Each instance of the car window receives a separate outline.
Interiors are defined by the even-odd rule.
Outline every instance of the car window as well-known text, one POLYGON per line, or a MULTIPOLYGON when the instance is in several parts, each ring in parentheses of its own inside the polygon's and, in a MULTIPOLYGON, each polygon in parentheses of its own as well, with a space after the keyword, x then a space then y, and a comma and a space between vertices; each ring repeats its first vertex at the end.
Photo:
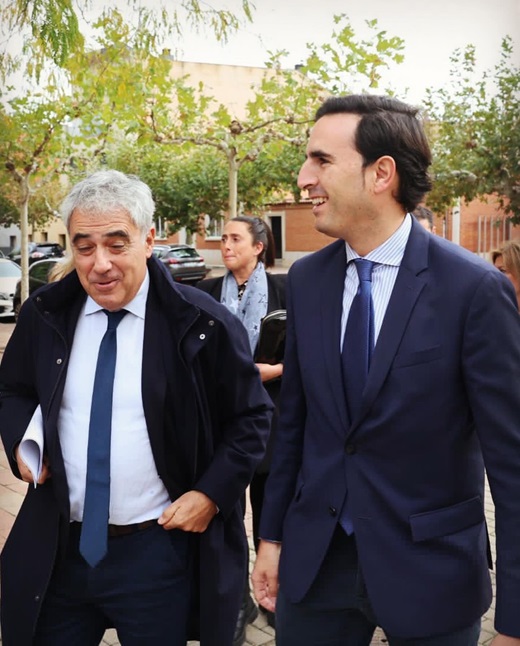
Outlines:
POLYGON ((48 253, 49 252, 60 252, 62 249, 59 245, 55 244, 37 244, 35 248, 35 250, 36 250, 48 253))
POLYGON ((0 262, 0 277, 5 278, 19 278, 21 275, 21 270, 20 266, 10 261, 6 262, 0 262))
POLYGON ((57 263, 51 262, 43 262, 37 264, 30 267, 29 271, 31 278, 35 279, 42 282, 48 282, 48 276, 50 269, 57 263))
POLYGON ((187 247, 185 248, 181 248, 173 249, 168 253, 168 257, 183 259, 199 259, 200 257, 197 251, 192 248, 187 247))
POLYGON ((168 250, 168 248, 166 247, 154 247, 153 249, 153 253, 157 258, 163 257, 168 250))

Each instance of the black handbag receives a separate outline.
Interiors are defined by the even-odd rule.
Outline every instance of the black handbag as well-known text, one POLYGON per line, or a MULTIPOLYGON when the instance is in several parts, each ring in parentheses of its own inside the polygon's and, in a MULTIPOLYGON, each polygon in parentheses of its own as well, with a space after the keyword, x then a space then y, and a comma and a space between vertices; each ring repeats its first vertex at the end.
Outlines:
POLYGON ((273 365, 283 361, 285 347, 286 323, 287 313, 285 309, 278 309, 269 313, 261 320, 259 338, 254 357, 255 363, 265 363, 273 365))

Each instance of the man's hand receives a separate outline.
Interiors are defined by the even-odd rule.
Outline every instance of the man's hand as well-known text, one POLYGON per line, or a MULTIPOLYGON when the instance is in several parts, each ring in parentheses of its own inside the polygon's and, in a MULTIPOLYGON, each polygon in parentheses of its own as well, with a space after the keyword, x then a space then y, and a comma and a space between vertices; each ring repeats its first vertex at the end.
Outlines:
POLYGON ((255 597, 259 604, 271 612, 275 612, 276 600, 278 592, 278 573, 281 548, 281 544, 261 540, 252 575, 253 590, 255 597))
MULTIPOLYGON (((26 464, 21 458, 19 454, 19 445, 15 450, 15 456, 19 472, 23 481, 31 484, 34 482, 32 474, 30 470, 26 464)), ((40 485, 44 483, 47 479, 51 477, 51 473, 48 464, 46 455, 44 456, 42 464, 42 468, 40 476, 37 482, 40 485)))
POLYGON ((158 523, 168 530, 175 529, 180 529, 187 532, 195 532, 200 533, 206 530, 210 522, 217 512, 217 507, 213 501, 203 493, 198 491, 193 490, 185 493, 167 507, 159 518, 158 523))
POLYGON ((491 642, 491 646, 520 646, 520 638, 513 637, 505 635, 499 633, 495 637, 491 642))
POLYGON ((283 364, 281 363, 272 365, 263 363, 255 363, 260 373, 262 383, 276 378, 281 377, 283 372, 283 364))

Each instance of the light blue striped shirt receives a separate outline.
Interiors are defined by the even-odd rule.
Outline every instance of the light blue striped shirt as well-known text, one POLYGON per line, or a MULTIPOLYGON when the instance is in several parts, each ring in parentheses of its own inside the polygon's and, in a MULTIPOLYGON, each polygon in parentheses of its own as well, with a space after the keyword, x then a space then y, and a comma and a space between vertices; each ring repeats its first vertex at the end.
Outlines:
MULTIPOLYGON (((376 343, 394 286, 412 226, 411 215, 407 214, 403 222, 393 235, 382 244, 368 254, 364 258, 375 263, 372 274, 372 296, 374 308, 374 343, 376 343)), ((351 305, 357 291, 359 283, 358 273, 352 260, 361 257, 346 243, 347 268, 344 286, 342 311, 340 352, 342 348, 344 334, 351 305)))

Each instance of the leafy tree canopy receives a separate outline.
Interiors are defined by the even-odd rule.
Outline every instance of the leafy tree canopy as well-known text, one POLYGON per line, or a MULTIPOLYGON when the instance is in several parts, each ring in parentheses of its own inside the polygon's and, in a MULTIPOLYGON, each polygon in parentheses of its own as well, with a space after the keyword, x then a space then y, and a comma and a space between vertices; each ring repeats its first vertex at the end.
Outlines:
POLYGON ((461 197, 468 201, 493 194, 497 196, 501 205, 514 223, 520 223, 520 68, 513 64, 513 47, 511 38, 507 37, 502 40, 500 60, 494 68, 482 74, 476 71, 476 52, 473 46, 455 52, 452 58, 451 82, 445 87, 428 91, 426 105, 430 121, 430 129, 434 155, 433 171, 435 179, 434 188, 428 198, 428 205, 438 211, 442 211, 453 204, 454 198, 461 197))
MULTIPOLYGON (((70 55, 83 48, 88 40, 91 27, 90 17, 94 12, 95 4, 94 0, 10 0, 0 8, 0 23, 4 25, 6 33, 13 38, 24 37, 24 52, 30 54, 34 64, 33 69, 38 70, 49 60, 59 67, 65 65, 70 55)), ((238 16, 231 12, 200 0, 170 0, 159 3, 139 0, 126 0, 127 8, 119 7, 129 19, 129 23, 149 31, 151 50, 157 52, 164 42, 172 38, 177 42, 181 38, 186 25, 196 29, 207 29, 219 40, 225 42, 229 35, 240 27, 242 20, 251 21, 254 7, 249 0, 241 0, 242 15, 238 16)), ((109 8, 104 8, 97 18, 104 19, 109 8)), ((2 52, 4 63, 12 62, 6 52, 2 52)))

